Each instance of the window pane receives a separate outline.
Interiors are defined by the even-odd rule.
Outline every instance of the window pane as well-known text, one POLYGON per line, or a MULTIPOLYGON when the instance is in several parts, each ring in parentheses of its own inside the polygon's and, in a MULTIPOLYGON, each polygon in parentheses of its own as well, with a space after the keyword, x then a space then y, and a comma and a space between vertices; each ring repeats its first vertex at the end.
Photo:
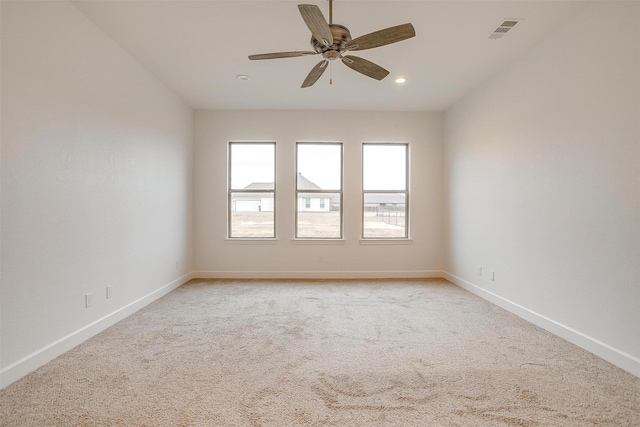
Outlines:
POLYGON ((341 222, 340 193, 298 193, 297 210, 297 238, 341 238, 341 222))
POLYGON ((342 144, 315 144, 299 143, 297 147, 297 152, 298 190, 318 189, 329 190, 341 190, 342 174, 342 144))
POLYGON ((342 180, 342 143, 298 143, 297 147, 296 214, 296 238, 342 238, 342 217, 341 202, 342 180))
POLYGON ((258 143, 230 142, 229 147, 229 198, 228 213, 229 223, 228 238, 275 238, 275 215, 274 211, 275 201, 275 143, 258 143))
POLYGON ((230 143, 231 189, 236 189, 257 188, 274 190, 275 162, 275 144, 271 143, 230 143))
POLYGON ((230 237, 246 238, 250 237, 255 238, 270 238, 275 237, 274 228, 274 193, 244 193, 232 192, 230 203, 230 237))
POLYGON ((405 193, 365 193, 363 210, 364 212, 364 222, 363 237, 368 238, 402 238, 407 237, 406 228, 406 197, 405 193))
POLYGON ((406 190, 407 176, 406 172, 407 160, 407 148, 406 144, 396 144, 392 145, 378 144, 363 144, 363 190, 406 190))

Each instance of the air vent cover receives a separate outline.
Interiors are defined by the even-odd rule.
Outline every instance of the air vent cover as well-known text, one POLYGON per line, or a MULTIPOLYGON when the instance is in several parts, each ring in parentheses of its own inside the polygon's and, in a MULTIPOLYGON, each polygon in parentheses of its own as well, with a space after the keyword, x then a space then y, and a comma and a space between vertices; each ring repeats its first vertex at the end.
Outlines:
POLYGON ((498 39, 502 38, 505 34, 514 28, 522 19, 506 19, 489 35, 489 39, 498 39))
POLYGON ((502 27, 513 27, 520 21, 514 20, 506 20, 499 26, 502 27))

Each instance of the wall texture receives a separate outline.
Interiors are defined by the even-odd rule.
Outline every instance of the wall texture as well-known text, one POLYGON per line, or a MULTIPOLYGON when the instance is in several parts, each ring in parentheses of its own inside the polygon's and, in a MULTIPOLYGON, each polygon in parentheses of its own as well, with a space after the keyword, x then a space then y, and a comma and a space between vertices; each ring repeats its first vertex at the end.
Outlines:
POLYGON ((592 5, 579 16, 445 114, 445 180, 446 268, 452 279, 640 376, 640 181, 640 4, 636 2, 608 2, 592 5), (478 277, 476 267, 483 266, 483 275, 478 277), (490 272, 495 270, 495 281, 490 280, 490 272))
POLYGON ((191 270, 191 212, 193 112, 186 105, 67 2, 2 2, 2 93, 1 292, 0 367, 4 386, 131 312, 154 297, 177 286, 191 270), (85 308, 86 293, 93 293, 93 307, 85 308), (113 298, 106 300, 105 286, 113 286, 113 298))
POLYGON ((442 223, 442 114, 415 113, 280 111, 196 111, 195 128, 195 155, 194 170, 196 183, 194 196, 195 230, 195 275, 202 277, 421 277, 432 274, 441 274, 442 223), (411 230, 412 244, 394 245, 361 245, 361 144, 367 141, 386 141, 409 142, 411 153, 411 230), (272 244, 235 244, 226 240, 227 208, 227 144, 233 140, 276 140, 277 241, 272 244), (294 241, 295 177, 295 142, 310 141, 338 141, 344 143, 344 215, 345 241, 339 244, 300 242, 294 241))

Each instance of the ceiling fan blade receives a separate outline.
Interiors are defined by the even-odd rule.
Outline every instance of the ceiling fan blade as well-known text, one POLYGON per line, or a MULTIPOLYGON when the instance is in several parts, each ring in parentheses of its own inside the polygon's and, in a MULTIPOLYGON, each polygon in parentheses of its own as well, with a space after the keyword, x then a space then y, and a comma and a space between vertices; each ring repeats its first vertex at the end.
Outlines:
POLYGON ((377 80, 381 80, 386 77, 389 73, 389 71, 385 69, 374 63, 362 58, 354 56, 348 55, 342 58, 342 62, 350 68, 367 76, 377 80))
POLYGON ((301 88, 309 87, 313 85, 320 77, 328 67, 328 60, 322 60, 313 68, 307 76, 302 85, 301 88))
POLYGON ((256 60, 273 59, 294 57, 314 55, 318 53, 314 51, 292 51, 290 52, 282 52, 270 53, 251 55, 250 54, 248 58, 251 60, 256 60))
POLYGON ((318 6, 302 4, 303 5, 298 5, 298 7, 303 19, 311 32, 314 38, 325 45, 330 46, 333 42, 333 37, 329 26, 318 6))
POLYGON ((358 37, 348 42, 346 49, 352 51, 369 49, 386 45, 402 41, 415 36, 415 30, 411 23, 407 23, 377 31, 358 37))

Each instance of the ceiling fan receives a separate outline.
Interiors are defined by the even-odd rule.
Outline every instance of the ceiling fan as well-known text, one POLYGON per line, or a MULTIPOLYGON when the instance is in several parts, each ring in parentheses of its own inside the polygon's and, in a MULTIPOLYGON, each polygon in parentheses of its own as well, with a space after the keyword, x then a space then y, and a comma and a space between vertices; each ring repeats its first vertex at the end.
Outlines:
POLYGON ((329 62, 339 59, 348 67, 367 76, 380 81, 388 75, 389 71, 374 63, 360 57, 351 55, 344 55, 346 52, 364 50, 382 46, 405 40, 415 36, 415 30, 411 23, 404 24, 377 31, 352 39, 349 30, 343 25, 333 24, 332 9, 333 0, 329 0, 329 24, 317 5, 304 4, 298 5, 302 17, 312 34, 311 43, 313 51, 297 51, 260 54, 248 56, 250 60, 276 59, 321 54, 323 58, 308 74, 301 87, 303 88, 312 86, 320 77, 328 67, 329 62))

